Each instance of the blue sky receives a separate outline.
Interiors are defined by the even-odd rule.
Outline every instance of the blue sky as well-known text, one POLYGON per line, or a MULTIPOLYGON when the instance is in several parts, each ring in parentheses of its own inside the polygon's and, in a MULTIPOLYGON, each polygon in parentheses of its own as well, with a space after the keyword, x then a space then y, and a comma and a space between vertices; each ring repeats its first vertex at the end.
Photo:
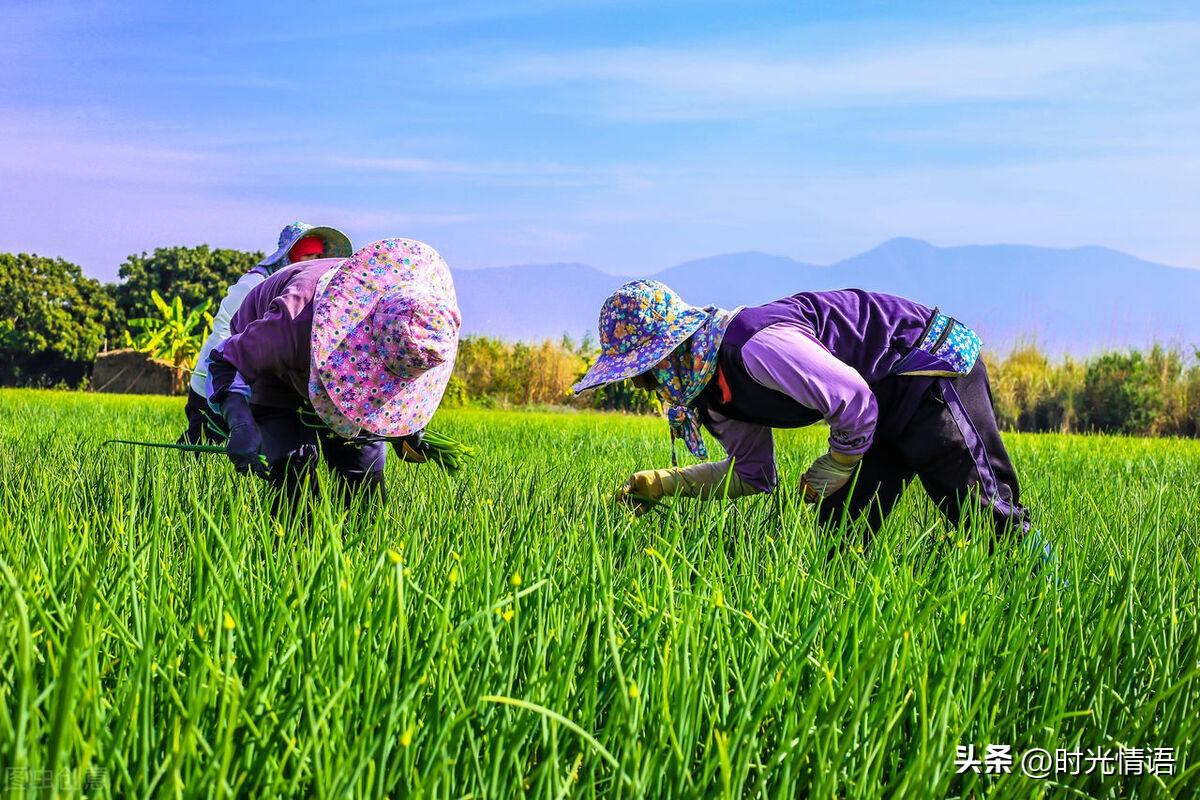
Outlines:
POLYGON ((359 244, 392 235, 429 241, 457 268, 577 260, 621 274, 645 273, 714 253, 759 250, 826 264, 902 234, 944 245, 1007 242, 1053 246, 1104 245, 1170 264, 1200 267, 1200 11, 1195 3, 912 3, 624 2, 553 0, 414 3, 170 3, 4 0, 5 33, 0 44, 0 249, 66 256, 97 277, 112 278, 125 255, 162 245, 198 243, 269 250, 280 227, 294 218, 341 227, 359 244))

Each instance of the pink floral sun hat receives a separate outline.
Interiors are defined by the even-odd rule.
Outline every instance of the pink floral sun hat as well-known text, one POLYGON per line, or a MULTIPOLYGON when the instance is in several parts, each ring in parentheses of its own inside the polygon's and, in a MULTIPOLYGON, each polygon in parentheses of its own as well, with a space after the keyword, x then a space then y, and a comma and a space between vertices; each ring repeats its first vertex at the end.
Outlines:
POLYGON ((403 436, 422 430, 436 411, 453 371, 461 319, 449 266, 431 246, 409 239, 385 239, 362 248, 324 277, 314 302, 309 396, 317 413, 335 433, 350 438, 364 433, 386 437, 403 436))

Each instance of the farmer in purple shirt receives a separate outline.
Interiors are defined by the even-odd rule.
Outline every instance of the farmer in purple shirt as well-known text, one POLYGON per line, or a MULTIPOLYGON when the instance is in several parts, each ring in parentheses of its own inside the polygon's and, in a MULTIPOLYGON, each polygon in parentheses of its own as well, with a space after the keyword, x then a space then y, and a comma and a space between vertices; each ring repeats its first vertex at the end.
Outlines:
POLYGON ((258 474, 293 501, 312 484, 318 451, 324 457, 343 488, 363 486, 382 492, 387 437, 404 460, 423 461, 420 435, 440 402, 453 369, 461 318, 448 265, 432 247, 406 238, 375 242, 346 259, 316 259, 281 269, 249 292, 230 323, 230 334, 209 355, 207 394, 210 406, 219 410, 229 427, 228 454, 238 471, 258 474))
POLYGON ((724 461, 634 473, 618 495, 629 502, 654 501, 666 496, 735 497, 774 490, 778 482, 771 429, 799 427, 825 421, 830 427, 829 448, 803 475, 799 486, 807 502, 817 503, 822 524, 864 517, 869 530, 876 530, 915 476, 938 506, 956 525, 968 503, 982 504, 993 517, 997 531, 1028 532, 1028 513, 1019 501, 1018 481, 997 428, 986 370, 979 356, 980 340, 969 328, 937 311, 904 298, 854 289, 802 293, 764 305, 728 311, 688 306, 670 288, 656 281, 631 281, 620 288, 603 305, 600 317, 601 356, 575 388, 578 392, 631 377, 640 388, 655 389, 666 402, 673 441, 680 437, 694 456, 707 459, 701 426, 718 438, 729 457, 724 461))
POLYGON ((283 228, 279 236, 277 250, 263 259, 251 270, 229 287, 213 318, 212 329, 199 352, 191 374, 185 411, 188 427, 178 439, 178 443, 195 444, 205 441, 212 443, 223 443, 227 435, 220 422, 208 407, 205 396, 207 376, 206 368, 210 351, 230 334, 230 321, 249 292, 278 270, 296 263, 323 257, 346 258, 353 253, 351 242, 342 232, 330 227, 316 227, 297 221, 283 228))

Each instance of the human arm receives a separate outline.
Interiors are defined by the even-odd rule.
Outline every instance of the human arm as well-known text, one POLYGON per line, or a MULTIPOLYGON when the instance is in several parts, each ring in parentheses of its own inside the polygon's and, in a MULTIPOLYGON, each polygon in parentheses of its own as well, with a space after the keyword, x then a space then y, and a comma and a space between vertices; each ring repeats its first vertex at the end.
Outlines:
POLYGON ((263 444, 261 433, 253 417, 247 396, 231 392, 226 395, 220 406, 221 413, 229 429, 229 435, 226 445, 227 456, 240 474, 250 472, 263 477, 270 471, 262 454, 263 444))
POLYGON ((647 470, 634 473, 619 492, 625 499, 657 501, 669 496, 697 497, 702 499, 723 498, 734 498, 756 493, 760 491, 743 480, 730 467, 730 459, 717 462, 704 462, 681 468, 647 470))
POLYGON ((268 280, 251 291, 231 320, 231 334, 211 351, 209 359, 208 396, 215 408, 229 389, 250 394, 250 388, 264 378, 269 383, 285 382, 297 386, 302 371, 303 381, 307 385, 309 362, 309 341, 311 330, 312 283, 300 274, 290 274, 282 283, 278 280, 268 280))
POLYGON ((765 387, 783 393, 799 403, 820 413, 830 427, 829 445, 831 450, 845 456, 860 456, 868 450, 873 440, 878 414, 877 401, 869 386, 858 372, 837 358, 801 326, 781 323, 766 328, 755 334, 742 349, 743 362, 750 377, 765 387))
POLYGON ((206 392, 206 383, 209 357, 213 349, 222 343, 231 333, 231 320, 249 293, 267 278, 262 272, 255 270, 245 274, 227 289, 212 320, 212 327, 199 352, 193 368, 190 382, 192 389, 203 396, 206 392))
POLYGON ((265 473, 266 467, 261 456, 262 438, 250 408, 251 385, 259 376, 282 373, 293 359, 297 335, 295 313, 303 304, 303 297, 289 292, 285 285, 284 292, 268 301, 266 297, 256 298, 253 292, 244 300, 231 323, 232 333, 211 350, 206 365, 206 392, 210 406, 219 410, 230 430, 227 451, 239 472, 265 473))
POLYGON ((774 490, 776 478, 771 429, 763 426, 731 419, 710 410, 708 414, 710 431, 718 438, 729 457, 720 462, 704 462, 680 468, 641 471, 633 474, 618 492, 618 500, 644 506, 648 501, 657 501, 668 496, 684 496, 705 499, 735 498, 774 490))
POLYGON ((806 472, 801 483, 806 500, 814 501, 837 491, 849 481, 858 462, 871 445, 878 416, 877 402, 873 392, 859 373, 836 357, 800 325, 778 324, 759 331, 742 350, 743 361, 750 376, 761 385, 787 395, 799 403, 820 413, 830 426, 829 451, 815 461, 806 472))

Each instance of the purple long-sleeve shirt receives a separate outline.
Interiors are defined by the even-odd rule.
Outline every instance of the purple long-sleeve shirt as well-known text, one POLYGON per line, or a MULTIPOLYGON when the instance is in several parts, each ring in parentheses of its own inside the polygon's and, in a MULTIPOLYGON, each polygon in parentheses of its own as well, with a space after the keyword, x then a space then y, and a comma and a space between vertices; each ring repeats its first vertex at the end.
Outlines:
MULTIPOLYGON (((744 345, 741 352, 746 371, 762 386, 787 395, 799 403, 820 413, 830 426, 830 448, 848 455, 860 455, 870 448, 879 414, 875 396, 864 379, 856 370, 835 357, 802 326, 782 321, 758 331, 744 345)), ((710 410, 713 432, 733 461, 737 476, 760 491, 772 491, 777 483, 772 432, 767 426, 732 419, 710 410)))
POLYGON ((326 272, 340 263, 341 259, 330 258, 306 261, 280 270, 249 292, 230 322, 231 335, 215 348, 210 358, 210 400, 218 404, 234 386, 235 377, 228 368, 221 369, 221 360, 231 365, 250 388, 251 402, 260 405, 288 408, 298 407, 308 396, 314 299, 318 282, 326 272))

